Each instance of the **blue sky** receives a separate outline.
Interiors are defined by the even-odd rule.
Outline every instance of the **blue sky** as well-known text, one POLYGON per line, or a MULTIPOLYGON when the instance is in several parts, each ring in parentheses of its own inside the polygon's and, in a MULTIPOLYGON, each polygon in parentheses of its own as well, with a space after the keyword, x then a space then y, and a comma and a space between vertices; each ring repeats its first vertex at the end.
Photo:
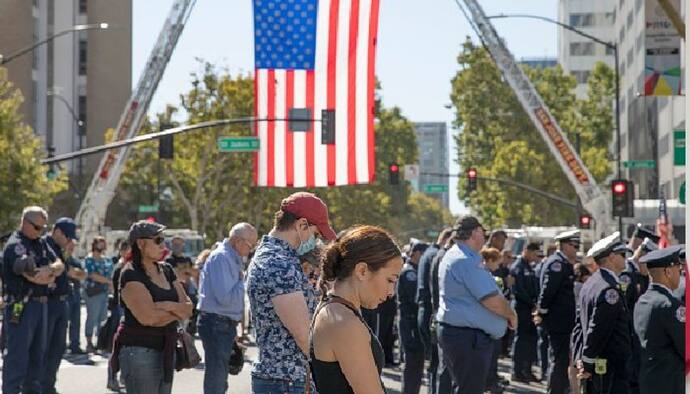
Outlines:
MULTIPOLYGON (((411 121, 446 121, 449 126, 453 118, 453 110, 445 108, 449 102, 450 80, 457 70, 456 58, 461 44, 469 34, 477 42, 468 24, 453 0, 381 0, 381 7, 377 61, 377 75, 381 81, 384 103, 388 106, 397 105, 411 121)), ((253 70, 252 0, 198 0, 151 104, 149 113, 161 112, 166 103, 178 104, 180 93, 190 87, 190 73, 200 70, 197 57, 211 62, 235 74, 253 70)), ((557 49, 557 28, 551 24, 525 19, 494 19, 496 28, 517 58, 555 56, 557 49)), ((133 1, 133 85, 137 81, 173 0, 133 1)), ((479 0, 488 16, 503 13, 530 13, 555 18, 557 13, 557 0, 479 0)), ((455 182, 451 181, 451 211, 458 213, 464 209, 456 195, 455 182)), ((460 171, 454 161, 456 149, 451 145, 451 172, 460 171)))

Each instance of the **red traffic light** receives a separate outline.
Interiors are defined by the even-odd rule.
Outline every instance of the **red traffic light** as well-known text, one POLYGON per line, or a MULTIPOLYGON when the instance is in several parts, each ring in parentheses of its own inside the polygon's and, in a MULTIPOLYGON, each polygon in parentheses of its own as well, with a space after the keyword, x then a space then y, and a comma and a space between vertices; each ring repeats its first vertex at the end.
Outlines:
POLYGON ((627 191, 627 185, 625 181, 614 181, 612 184, 612 189, 613 193, 618 194, 625 194, 627 191))
POLYGON ((471 178, 476 178, 477 176, 477 170, 474 168, 470 168, 467 172, 468 177, 471 178))
POLYGON ((583 229, 589 229, 591 225, 592 221, 592 217, 588 215, 581 215, 579 219, 580 221, 580 228, 583 229))
POLYGON ((391 164, 389 168, 390 171, 393 172, 399 172, 399 166, 396 164, 391 164))

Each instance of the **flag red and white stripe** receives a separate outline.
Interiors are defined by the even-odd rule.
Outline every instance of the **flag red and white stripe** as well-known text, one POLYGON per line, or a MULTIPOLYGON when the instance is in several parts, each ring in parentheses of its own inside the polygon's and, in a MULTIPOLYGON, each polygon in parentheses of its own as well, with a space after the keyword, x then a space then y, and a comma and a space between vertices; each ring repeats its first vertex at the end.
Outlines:
POLYGON ((255 117, 259 120, 255 124, 255 132, 260 141, 260 150, 255 155, 255 182, 257 186, 280 187, 320 187, 371 183, 375 176, 374 127, 375 54, 378 20, 379 0, 319 0, 318 5, 314 69, 302 69, 256 68, 255 73, 255 117), (288 123, 284 121, 259 121, 263 119, 286 119, 290 108, 309 108, 314 119, 308 132, 288 132, 288 123), (321 111, 325 109, 336 110, 335 144, 325 145, 321 143, 321 111))

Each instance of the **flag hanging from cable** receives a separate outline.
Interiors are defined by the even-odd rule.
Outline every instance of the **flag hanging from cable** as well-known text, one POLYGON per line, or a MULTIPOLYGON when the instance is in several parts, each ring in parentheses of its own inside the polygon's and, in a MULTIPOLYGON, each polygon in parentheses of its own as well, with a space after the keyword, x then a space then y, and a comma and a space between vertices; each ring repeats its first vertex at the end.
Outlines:
POLYGON ((254 12, 255 68, 255 132, 260 142, 260 147, 254 158, 255 185, 273 187, 321 187, 372 183, 375 173, 374 112, 375 58, 378 24, 379 0, 253 0, 254 12), (322 118, 331 122, 332 128, 322 126, 322 118))

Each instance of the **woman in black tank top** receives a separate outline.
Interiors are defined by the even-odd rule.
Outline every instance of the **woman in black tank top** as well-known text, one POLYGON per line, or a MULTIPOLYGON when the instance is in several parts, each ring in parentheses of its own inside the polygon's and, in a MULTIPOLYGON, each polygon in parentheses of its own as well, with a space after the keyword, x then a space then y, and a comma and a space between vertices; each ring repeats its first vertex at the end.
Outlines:
POLYGON ((324 297, 314 315, 310 333, 310 360, 312 374, 317 390, 321 393, 335 394, 344 393, 385 393, 380 375, 385 360, 381 345, 361 316, 360 307, 373 309, 394 293, 395 284, 403 263, 400 251, 390 235, 383 229, 372 226, 359 226, 350 230, 327 248, 321 263, 321 284, 324 297), (333 282, 329 292, 325 282, 333 282))

